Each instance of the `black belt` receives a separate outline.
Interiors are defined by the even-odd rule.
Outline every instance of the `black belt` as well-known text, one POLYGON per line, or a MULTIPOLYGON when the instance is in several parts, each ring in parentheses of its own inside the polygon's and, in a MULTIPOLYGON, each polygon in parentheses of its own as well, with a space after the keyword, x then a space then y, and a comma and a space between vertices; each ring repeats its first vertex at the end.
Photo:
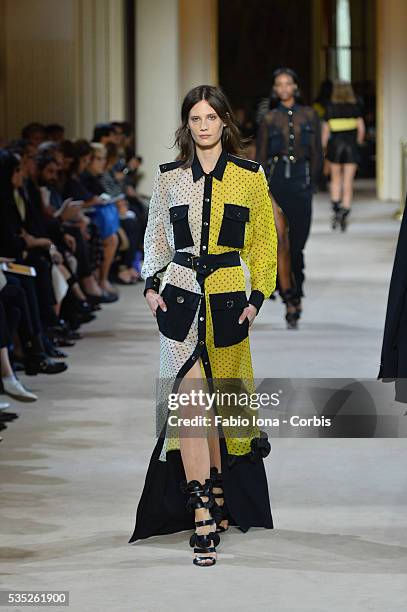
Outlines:
POLYGON ((222 254, 207 254, 199 256, 186 252, 182 252, 176 251, 172 261, 177 264, 190 268, 197 272, 197 280, 201 283, 204 278, 219 268, 226 267, 241 266, 239 251, 232 251, 222 254))

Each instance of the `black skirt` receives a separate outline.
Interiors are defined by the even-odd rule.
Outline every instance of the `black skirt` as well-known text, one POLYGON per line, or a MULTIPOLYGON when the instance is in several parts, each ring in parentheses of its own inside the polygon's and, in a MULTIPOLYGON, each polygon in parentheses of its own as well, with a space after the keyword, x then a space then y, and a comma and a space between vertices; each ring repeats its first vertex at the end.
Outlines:
MULTIPOLYGON (((135 527, 129 543, 155 535, 164 535, 194 528, 194 515, 186 510, 187 495, 181 491, 180 484, 186 479, 180 451, 174 450, 167 452, 166 461, 159 460, 164 438, 159 437, 150 461, 142 493, 137 510, 135 527)), ((231 518, 229 524, 239 527, 244 533, 251 527, 273 528, 267 480, 262 457, 245 455, 239 456, 228 455, 224 438, 220 438, 220 443, 224 497, 231 518)))
POLYGON ((357 142, 357 130, 336 132, 332 133, 327 146, 327 158, 330 162, 339 164, 350 163, 354 163, 359 164, 360 159, 357 142))

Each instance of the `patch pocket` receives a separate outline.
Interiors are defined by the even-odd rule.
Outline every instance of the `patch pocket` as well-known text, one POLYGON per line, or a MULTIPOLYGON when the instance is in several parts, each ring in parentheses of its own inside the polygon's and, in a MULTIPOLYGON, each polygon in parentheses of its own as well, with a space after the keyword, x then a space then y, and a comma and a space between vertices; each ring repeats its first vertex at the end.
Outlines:
POLYGON ((250 211, 249 207, 229 203, 225 203, 223 217, 217 243, 219 245, 240 248, 244 246, 246 224, 249 220, 249 215, 250 211))
POLYGON ((181 249, 195 245, 194 243, 189 224, 188 217, 189 204, 184 205, 179 205, 173 206, 169 209, 170 217, 170 221, 173 227, 174 243, 175 249, 181 249))
POLYGON ((237 322, 244 309, 248 304, 248 302, 245 291, 237 291, 209 295, 210 304, 213 328, 214 342, 215 347, 227 347, 238 343, 245 339, 248 335, 249 322, 247 317, 241 325, 237 322))
POLYGON ((158 327, 161 333, 168 338, 182 342, 187 336, 193 321, 202 295, 198 294, 171 284, 167 283, 162 291, 161 295, 167 307, 167 311, 163 311, 159 306, 156 311, 158 327))
POLYGON ((282 134, 280 130, 272 129, 269 130, 268 145, 268 149, 269 155, 274 156, 279 154, 283 148, 284 144, 282 134))
POLYGON ((313 127, 309 124, 303 124, 301 127, 301 144, 305 147, 309 147, 311 144, 311 137, 313 136, 314 132, 314 131, 313 127))

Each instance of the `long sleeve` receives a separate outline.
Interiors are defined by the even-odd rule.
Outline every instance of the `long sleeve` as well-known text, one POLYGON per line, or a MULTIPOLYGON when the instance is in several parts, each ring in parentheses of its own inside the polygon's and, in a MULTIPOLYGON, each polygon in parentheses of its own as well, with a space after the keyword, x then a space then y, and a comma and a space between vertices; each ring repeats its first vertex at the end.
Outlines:
POLYGON ((258 128, 256 143, 256 159, 267 172, 268 160, 268 137, 269 125, 265 116, 263 118, 258 128))
POLYGON ((144 240, 144 260, 141 271, 141 276, 145 280, 144 297, 148 289, 153 289, 158 292, 160 284, 160 280, 158 273, 162 272, 172 260, 174 252, 169 243, 166 234, 162 217, 162 210, 167 207, 167 195, 163 181, 163 177, 159 168, 154 181, 153 191, 149 206, 148 217, 144 240))
POLYGON ((255 208, 252 221, 253 225, 253 234, 249 245, 241 252, 241 256, 249 268, 251 280, 251 294, 249 298, 249 303, 253 304, 259 311, 265 298, 270 296, 274 290, 276 285, 277 263, 277 236, 272 205, 265 173, 261 165, 256 175, 255 208))
POLYGON ((317 185, 319 181, 322 170, 323 162, 323 155, 321 133, 321 123, 318 115, 314 109, 312 121, 313 127, 313 136, 311 144, 310 154, 311 164, 311 175, 313 184, 317 185))

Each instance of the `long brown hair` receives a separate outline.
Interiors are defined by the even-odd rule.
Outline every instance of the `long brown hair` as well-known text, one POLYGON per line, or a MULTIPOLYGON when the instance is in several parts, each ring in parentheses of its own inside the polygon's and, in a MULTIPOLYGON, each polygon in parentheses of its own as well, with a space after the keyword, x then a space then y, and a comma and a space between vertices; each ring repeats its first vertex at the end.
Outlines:
POLYGON ((184 160, 182 167, 186 168, 192 165, 195 152, 195 143, 188 127, 189 112, 194 105, 202 100, 206 100, 210 106, 214 109, 220 118, 226 125, 223 130, 221 139, 223 149, 232 154, 243 156, 246 142, 241 135, 234 116, 230 103, 221 89, 210 85, 200 85, 190 90, 184 98, 181 109, 181 119, 182 123, 176 131, 174 146, 178 146, 179 152, 177 159, 184 160))
POLYGON ((331 97, 331 103, 356 103, 357 101, 354 91, 350 82, 338 80, 333 82, 333 87, 331 97))

